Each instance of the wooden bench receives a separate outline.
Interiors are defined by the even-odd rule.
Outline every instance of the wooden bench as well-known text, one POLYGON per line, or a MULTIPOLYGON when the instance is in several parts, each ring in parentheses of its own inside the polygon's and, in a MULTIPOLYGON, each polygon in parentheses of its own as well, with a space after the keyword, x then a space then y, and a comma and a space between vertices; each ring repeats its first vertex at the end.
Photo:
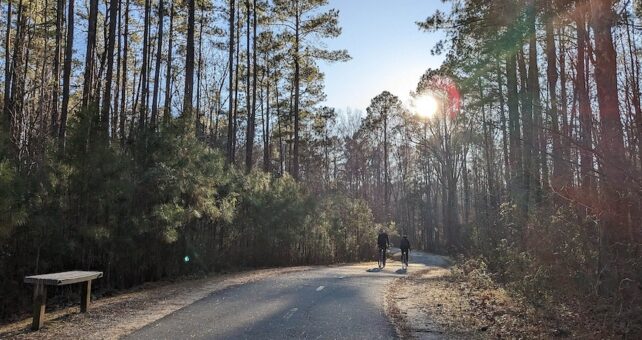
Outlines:
POLYGON ((38 330, 42 327, 44 319, 46 299, 46 286, 60 286, 78 283, 82 283, 81 298, 81 312, 84 313, 87 311, 90 301, 91 289, 91 281, 102 277, 104 273, 93 271, 70 271, 64 272, 30 276, 24 278, 25 283, 34 284, 33 308, 33 315, 32 330, 38 330))

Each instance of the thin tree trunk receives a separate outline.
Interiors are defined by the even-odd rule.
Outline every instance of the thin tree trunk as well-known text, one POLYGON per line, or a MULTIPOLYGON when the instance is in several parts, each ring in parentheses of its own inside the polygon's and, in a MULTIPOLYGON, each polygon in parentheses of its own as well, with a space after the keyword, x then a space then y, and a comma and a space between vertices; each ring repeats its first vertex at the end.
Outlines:
POLYGON ((383 114, 383 120, 384 150, 384 211, 384 215, 386 220, 390 220, 389 201, 389 169, 388 135, 388 108, 385 106, 383 114))
MULTIPOLYGON (((559 77, 557 71, 557 54, 553 26, 551 20, 546 20, 545 28, 546 32, 546 49, 548 90, 550 101, 550 109, 549 113, 550 119, 550 128, 553 145, 552 153, 553 163, 553 174, 552 183, 554 188, 559 189, 563 184, 562 179, 565 172, 564 168, 566 163, 561 150, 558 112, 557 85, 559 77)), ((546 157, 544 152, 543 157, 546 157)))
MULTIPOLYGON (((257 0, 254 0, 252 8, 253 14, 253 35, 252 39, 253 61, 252 73, 253 77, 252 84, 252 145, 253 147, 256 127, 257 86, 257 76, 258 72, 257 61, 257 40, 258 18, 257 0)), ((250 167, 252 164, 250 161, 250 167)))
POLYGON ((283 139, 282 124, 282 120, 280 104, 278 82, 278 78, 275 77, 274 92, 275 90, 275 99, 277 123, 278 136, 279 146, 279 175, 283 175, 285 170, 284 167, 284 155, 283 139))
POLYGON ((639 52, 636 45, 636 40, 632 38, 631 30, 633 30, 632 25, 627 25, 626 28, 628 48, 629 48, 629 57, 631 65, 631 98, 632 104, 635 114, 632 118, 635 123, 638 154, 639 161, 642 167, 642 110, 640 84, 640 65, 638 56, 639 52))
POLYGON ((11 15, 13 11, 11 7, 12 0, 7 0, 7 22, 4 41, 4 101, 3 106, 4 116, 9 124, 11 123, 11 112, 9 109, 9 99, 11 96, 11 73, 12 75, 11 66, 11 15))
POLYGON ((560 183, 565 186, 572 186, 572 171, 569 165, 571 158, 570 128, 568 118, 568 102, 567 85, 566 62, 566 52, 565 41, 562 32, 563 28, 558 31, 560 46, 559 59, 560 71, 560 101, 559 106, 562 110, 558 113, 561 115, 561 140, 562 160, 566 163, 562 167, 563 171, 561 175, 562 177, 560 183))
POLYGON ((514 200, 519 200, 521 193, 522 178, 521 174, 522 160, 522 152, 519 111, 518 88, 516 70, 517 66, 516 53, 511 53, 506 59, 507 87, 507 100, 509 117, 510 163, 511 180, 510 187, 511 194, 514 200))
POLYGON ((139 119, 139 128, 142 129, 145 127, 147 118, 148 92, 148 72, 149 50, 150 49, 149 42, 149 37, 151 9, 151 0, 145 0, 144 11, 144 22, 143 43, 142 60, 140 80, 140 84, 141 92, 140 96, 139 119))
POLYGON ((188 0, 188 19, 187 36, 185 70, 185 83, 184 90, 183 111, 182 116, 190 131, 192 130, 193 120, 193 107, 192 107, 194 79, 195 43, 194 39, 195 31, 195 0, 188 0))
POLYGON ((533 158, 536 137, 535 136, 533 126, 533 115, 532 94, 529 90, 529 74, 527 70, 525 58, 522 47, 518 53, 518 64, 520 84, 521 115, 522 121, 523 143, 523 161, 522 165, 523 179, 521 183, 523 192, 523 196, 519 199, 519 205, 524 216, 528 213, 532 190, 532 185, 536 163, 533 158))
POLYGON ((61 111, 59 134, 59 138, 61 141, 61 145, 64 145, 64 141, 66 130, 66 125, 68 114, 70 87, 71 69, 73 49, 74 29, 74 6, 75 0, 69 0, 67 19, 67 33, 65 51, 65 56, 63 68, 63 87, 61 111))
POLYGON ((88 31, 85 58, 85 63, 84 80, 83 91, 82 106, 86 108, 89 104, 94 104, 95 97, 93 92, 94 88, 95 64, 96 33, 97 29, 98 3, 98 0, 90 0, 90 7, 88 19, 88 31))
POLYGON ((587 87, 585 58, 586 43, 588 36, 585 21, 583 14, 579 14, 576 20, 577 34, 577 50, 576 73, 576 82, 575 86, 577 92, 579 108, 580 134, 580 182, 585 194, 591 196, 594 190, 594 186, 592 178, 593 163, 592 148, 592 115, 589 95, 587 87))
POLYGON ((160 74, 162 55, 163 28, 164 18, 164 13, 163 0, 159 0, 159 6, 158 13, 159 11, 158 32, 158 38, 156 60, 154 79, 154 83, 150 127, 152 130, 156 129, 157 122, 158 116, 159 95, 160 79, 160 74))
POLYGON ((174 19, 174 4, 173 0, 170 9, 170 24, 168 33, 169 37, 168 45, 167 60, 165 91, 164 115, 168 123, 171 116, 171 108, 172 94, 171 90, 172 70, 173 39, 174 19))
POLYGON ((251 18, 251 13, 250 0, 245 0, 246 10, 246 29, 247 33, 246 38, 246 107, 247 115, 246 138, 246 155, 245 162, 246 172, 250 172, 252 165, 254 138, 253 132, 255 121, 253 115, 254 110, 252 100, 250 96, 251 86, 251 72, 255 74, 255 70, 251 70, 250 40, 251 36, 250 28, 251 18))
POLYGON ((126 139, 125 125, 126 121, 126 106, 128 70, 128 66, 129 28, 129 12, 130 0, 126 0, 125 7, 125 24, 124 29, 123 44, 122 73, 122 82, 119 126, 121 146, 124 146, 126 139))
POLYGON ((131 141, 134 137, 133 132, 134 134, 134 128, 137 124, 134 124, 136 112, 138 112, 138 105, 139 105, 138 101, 140 96, 141 89, 140 76, 136 73, 137 65, 136 55, 134 53, 133 68, 134 73, 132 79, 133 79, 132 96, 131 100, 132 104, 131 117, 129 129, 129 138, 131 141), (138 84, 136 81, 138 78, 138 84))
POLYGON ((4 98, 3 109, 8 125, 12 124, 12 113, 10 109, 9 101, 11 96, 11 78, 12 74, 11 49, 11 32, 12 4, 12 0, 8 0, 7 7, 7 20, 6 24, 5 47, 5 63, 4 92, 4 98))
MULTIPOLYGON (((9 0, 7 2, 7 24, 4 43, 4 102, 2 107, 3 109, 3 116, 6 121, 9 132, 13 123, 13 113, 11 109, 11 87, 13 71, 13 66, 11 58, 11 17, 13 13, 12 5, 13 1, 9 0)), ((15 48, 15 42, 14 44, 14 50, 15 48)))
MULTIPOLYGON (((50 124, 53 119, 53 113, 49 117, 44 113, 48 112, 47 107, 48 102, 51 98, 46 95, 46 91, 49 90, 49 74, 47 73, 49 57, 49 49, 50 25, 47 24, 44 28, 44 37, 43 46, 44 48, 42 58, 36 58, 36 64, 41 63, 40 68, 39 86, 40 88, 38 109, 36 115, 39 116, 38 125, 43 131, 36 136, 34 136, 37 140, 30 144, 40 145, 37 155, 40 159, 44 154, 44 139, 48 134, 44 133, 47 129, 47 125, 50 124)), ((44 22, 49 22, 49 14, 46 10, 43 16, 44 22)), ((58 76, 52 73, 54 77, 54 87, 57 80, 58 76)), ((49 8, 49 1, 45 0, 45 8, 49 8)), ((51 128, 48 132, 54 131, 51 128)), ((58 20, 56 13, 56 21, 58 20)), ((36 131, 35 127, 32 131, 36 131)))
MULTIPOLYGON (((494 146, 492 144, 490 133, 486 116, 486 108, 484 104, 482 104, 482 122, 483 126, 484 148, 484 155, 487 175, 488 187, 488 193, 490 206, 494 209, 497 207, 497 202, 498 196, 496 193, 493 168, 492 164, 493 160, 492 150, 494 146)), ((479 90, 480 98, 484 98, 484 96, 481 78, 478 78, 478 86, 479 90)))
POLYGON ((29 63, 23 60, 23 58, 28 58, 29 49, 25 49, 24 42, 25 31, 27 27, 25 23, 23 1, 21 0, 18 5, 16 24, 16 31, 11 64, 11 89, 7 107, 11 114, 9 117, 10 137, 14 139, 11 144, 14 150, 14 154, 18 157, 20 157, 22 138, 22 130, 24 117, 22 115, 24 80, 24 76, 26 73, 26 69, 22 69, 23 63, 25 66, 29 63), (16 98, 22 98, 18 102, 16 98), (26 54, 26 57, 22 54, 26 54))
POLYGON ((197 135, 203 139, 205 131, 203 121, 203 114, 201 110, 201 84, 202 62, 202 41, 203 33, 202 35, 203 27, 203 21, 204 15, 202 12, 199 25, 199 46, 197 66, 197 72, 196 106, 196 119, 197 135))
POLYGON ((109 134, 109 124, 112 88, 115 41, 116 35, 116 29, 119 0, 110 0, 109 13, 110 19, 108 40, 106 54, 107 52, 107 65, 105 85, 103 99, 101 118, 101 123, 103 132, 107 137, 109 134))
MULTIPOLYGON (((117 65, 116 72, 116 83, 114 91, 114 96, 112 117, 111 128, 111 138, 117 138, 117 135, 119 120, 120 90, 121 82, 122 57, 121 56, 122 45, 121 41, 122 31, 121 33, 122 21, 122 0, 118 0, 118 17, 117 30, 116 34, 117 40, 116 57, 117 55, 116 64, 117 65)), ((125 84, 122 86, 126 86, 125 84)))
MULTIPOLYGON (((237 8, 236 16, 239 20, 237 21, 236 28, 236 59, 237 61, 235 69, 235 76, 234 99, 234 105, 233 128, 233 150, 232 155, 235 157, 236 155, 237 140, 238 116, 239 96, 240 76, 240 68, 241 64, 240 53, 241 31, 242 23, 240 19, 241 17, 241 7, 240 4, 237 8)), ((232 161, 235 162, 235 158, 232 161)))
POLYGON ((252 105, 251 126, 252 124, 251 133, 251 138, 249 160, 248 164, 249 166, 247 170, 251 170, 252 164, 254 140, 255 135, 256 121, 256 111, 257 89, 257 47, 256 43, 257 39, 257 28, 258 24, 257 5, 257 1, 255 0, 253 2, 253 35, 252 39, 253 59, 253 63, 252 74, 253 78, 252 83, 252 105))
POLYGON ((270 160, 271 162, 270 132, 270 73, 269 58, 266 52, 266 61, 265 59, 266 67, 266 100, 265 128, 264 137, 264 171, 268 173, 271 171, 271 167, 270 160))
POLYGON ((51 135, 58 135, 59 107, 60 68, 61 50, 63 27, 65 0, 58 0, 56 10, 56 36, 53 66, 53 77, 52 102, 51 129, 51 135))
MULTIPOLYGON (((543 188, 549 188, 549 174, 547 158, 547 150, 546 129, 544 125, 543 112, 541 100, 540 96, 541 92, 539 78, 539 72, 536 34, 534 33, 530 37, 529 50, 529 89, 532 106, 534 136, 534 148, 533 153, 534 157, 533 176, 533 180, 534 196, 537 201, 541 201, 543 188)), ((533 17, 532 26, 533 32, 536 32, 535 23, 535 18, 533 17)))
POLYGON ((295 29, 294 54, 294 133, 293 159, 292 174, 295 180, 299 180, 299 152, 300 142, 299 137, 300 131, 300 114, 299 110, 300 100, 300 24, 301 26, 300 17, 300 13, 298 0, 295 3, 295 29))
POLYGON ((509 158, 509 147, 507 125, 507 120, 505 110, 505 103, 503 86, 501 69, 500 69, 499 60, 497 63, 496 70, 498 89, 499 102, 500 116, 502 135, 503 158, 504 162, 504 180, 507 186, 510 184, 510 180, 511 170, 509 158))
POLYGON ((234 137, 235 133, 234 126, 234 102, 233 98, 234 84, 234 78, 235 74, 234 69, 234 50, 235 42, 234 44, 235 36, 235 0, 229 0, 229 51, 228 56, 229 66, 229 85, 228 120, 227 147, 227 161, 228 165, 234 163, 234 137))

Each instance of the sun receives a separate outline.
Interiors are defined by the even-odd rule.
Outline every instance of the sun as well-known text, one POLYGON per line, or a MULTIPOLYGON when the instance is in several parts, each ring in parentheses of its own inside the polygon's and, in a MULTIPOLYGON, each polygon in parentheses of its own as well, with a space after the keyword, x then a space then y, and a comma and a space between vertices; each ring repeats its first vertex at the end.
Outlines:
POLYGON ((439 109, 439 102, 434 96, 429 94, 419 96, 412 101, 412 106, 414 113, 420 117, 425 119, 429 119, 435 116, 439 109))

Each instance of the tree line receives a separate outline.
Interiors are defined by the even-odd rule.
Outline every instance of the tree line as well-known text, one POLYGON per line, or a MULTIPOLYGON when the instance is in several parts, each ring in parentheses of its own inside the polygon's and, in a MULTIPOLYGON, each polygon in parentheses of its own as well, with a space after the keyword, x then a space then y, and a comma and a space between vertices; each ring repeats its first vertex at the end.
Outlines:
POLYGON ((452 13, 437 12, 417 24, 420 30, 446 32, 446 37, 431 52, 445 55, 445 64, 420 76, 409 103, 386 90, 373 98, 365 113, 322 106, 324 77, 317 63, 348 61, 348 52, 324 50, 318 41, 340 36, 339 15, 324 0, 138 1, 129 0, 33 2, 9 0, 4 5, 4 90, 0 142, 0 271, 0 316, 7 316, 28 305, 29 293, 20 281, 23 275, 74 268, 104 270, 103 290, 120 289, 151 280, 228 268, 347 261, 372 258, 376 230, 386 227, 392 234, 407 233, 414 247, 475 257, 497 278, 536 302, 572 295, 578 300, 605 303, 609 314, 620 319, 621 331, 630 330, 639 309, 642 179, 642 111, 640 103, 640 2, 588 0, 512 0, 451 2, 452 13), (422 117, 426 97, 437 107, 434 116, 422 117))
POLYGON ((425 247, 479 258, 483 270, 489 270, 501 281, 516 288, 536 303, 577 301, 608 306, 602 310, 619 334, 639 334, 639 329, 642 235, 642 121, 640 78, 640 26, 641 2, 609 0, 514 0, 449 2, 453 11, 446 13, 438 11, 417 24, 421 30, 447 34, 431 52, 445 55, 445 64, 422 75, 410 103, 401 103, 398 97, 386 92, 374 98, 361 127, 347 140, 345 157, 351 174, 346 184, 352 195, 369 201, 377 218, 390 219, 415 242, 425 247), (421 117, 421 101, 427 96, 438 103, 438 112, 430 118, 421 117))
POLYGON ((344 195, 329 184, 328 168, 319 168, 319 154, 328 154, 327 140, 337 113, 318 104, 324 99, 323 76, 317 63, 349 60, 347 50, 331 51, 319 47, 318 41, 340 35, 339 13, 322 0, 260 0, 198 1, 135 0, 4 1, 0 29, 4 34, 3 114, 0 123, 0 273, 0 319, 28 309, 30 294, 21 279, 26 275, 75 269, 102 270, 105 274, 98 291, 107 292, 154 280, 237 268, 353 261, 372 257, 376 225, 367 202, 344 195))

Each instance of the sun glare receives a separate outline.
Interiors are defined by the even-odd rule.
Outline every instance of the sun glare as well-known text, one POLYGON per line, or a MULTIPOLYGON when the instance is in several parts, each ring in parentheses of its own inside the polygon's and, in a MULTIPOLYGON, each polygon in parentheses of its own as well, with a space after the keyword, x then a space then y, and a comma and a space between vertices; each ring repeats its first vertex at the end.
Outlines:
POLYGON ((435 116, 439 108, 439 104, 437 99, 433 95, 427 94, 414 99, 412 103, 413 108, 415 114, 422 118, 428 119, 435 116))

